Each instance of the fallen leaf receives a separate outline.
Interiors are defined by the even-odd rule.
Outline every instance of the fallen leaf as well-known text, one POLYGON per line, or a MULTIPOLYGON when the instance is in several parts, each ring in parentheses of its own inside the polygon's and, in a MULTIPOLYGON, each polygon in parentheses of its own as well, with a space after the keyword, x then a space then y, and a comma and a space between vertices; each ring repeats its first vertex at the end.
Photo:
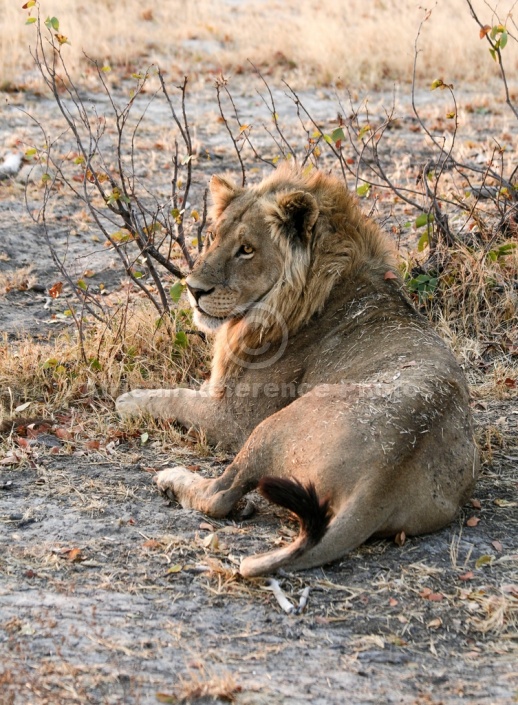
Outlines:
POLYGON ((48 292, 51 298, 58 298, 62 291, 63 287, 63 282, 58 282, 49 288, 48 292))
POLYGON ((492 545, 495 549, 496 551, 501 552, 503 551, 503 546, 501 542, 497 540, 493 541, 492 540, 492 545))
POLYGON ((389 601, 389 606, 394 607, 398 605, 398 600, 394 598, 390 598, 389 601))
POLYGON ((474 578, 474 573, 471 571, 469 571, 459 576, 459 579, 463 581, 468 581, 474 578))
POLYGON ((490 565, 493 561, 493 556, 485 554, 476 559, 475 566, 477 569, 482 567, 486 565, 490 565))
POLYGON ((144 548, 153 550, 159 548, 160 544, 157 540, 153 539, 149 539, 142 544, 144 548))
POLYGON ((496 506, 503 507, 513 507, 517 506, 517 502, 510 501, 505 499, 498 498, 493 501, 493 502, 496 506))
POLYGON ((187 465, 186 468, 192 472, 198 472, 201 468, 201 466, 199 465, 187 465))
POLYGON ((480 521, 481 520, 479 517, 473 516, 466 521, 466 525, 470 527, 476 527, 480 521))
POLYGON ((168 568, 166 572, 167 574, 171 574, 178 573, 182 571, 183 566, 179 564, 174 564, 168 568))
POLYGON ((14 411, 17 412, 21 412, 28 408, 33 402, 32 401, 28 401, 16 407, 14 411))
POLYGON ((394 540, 397 545, 401 547, 405 544, 406 539, 406 535, 404 531, 400 531, 395 537, 394 540))
POLYGON ((80 562, 84 560, 85 560, 84 556, 80 548, 72 548, 68 553, 67 560, 71 562, 80 562))
POLYGON ((178 697, 174 695, 160 692, 156 692, 158 693, 155 693, 156 700, 161 703, 172 704, 178 703, 179 701, 178 697))
POLYGON ((70 440, 72 437, 72 433, 68 430, 62 427, 59 427, 55 429, 54 434, 59 438, 63 440, 70 440))
POLYGON ((204 547, 212 550, 217 551, 219 547, 219 539, 216 533, 210 533, 204 538, 202 542, 204 547))
POLYGON ((100 447, 100 442, 97 440, 90 440, 85 444, 87 449, 92 450, 98 450, 100 447))
POLYGON ((479 500, 477 499, 472 499, 470 500, 471 506, 475 509, 481 509, 481 504, 479 500))
POLYGON ((210 524, 206 522, 201 522, 198 529, 212 532, 214 532, 214 527, 210 524))
POLYGON ((21 459, 16 455, 12 454, 7 456, 0 460, 0 465, 4 466, 15 465, 19 463, 21 459))
POLYGON ((435 618, 430 621, 427 625, 428 628, 431 628, 436 629, 442 626, 442 619, 440 618, 435 618))
POLYGON ((432 601, 440 601, 444 599, 444 595, 441 593, 437 593, 428 588, 425 588, 418 594, 425 599, 432 601))

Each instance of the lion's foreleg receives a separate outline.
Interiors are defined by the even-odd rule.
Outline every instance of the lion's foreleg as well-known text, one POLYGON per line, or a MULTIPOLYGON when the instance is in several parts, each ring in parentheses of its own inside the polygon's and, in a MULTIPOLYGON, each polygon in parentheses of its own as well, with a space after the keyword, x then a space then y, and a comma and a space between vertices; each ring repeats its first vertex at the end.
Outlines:
POLYGON ((123 416, 137 416, 149 415, 155 418, 174 421, 188 428, 194 427, 205 433, 207 440, 214 445, 220 444, 226 447, 236 447, 247 434, 241 427, 238 421, 222 399, 213 397, 208 389, 195 390, 179 388, 177 389, 137 389, 122 395, 116 401, 116 409, 123 416))
POLYGON ((177 389, 136 389, 119 396, 116 401, 116 410, 123 416, 139 416, 147 414, 159 419, 173 419, 183 423, 188 423, 187 416, 193 416, 197 406, 208 396, 205 392, 179 388, 177 389))

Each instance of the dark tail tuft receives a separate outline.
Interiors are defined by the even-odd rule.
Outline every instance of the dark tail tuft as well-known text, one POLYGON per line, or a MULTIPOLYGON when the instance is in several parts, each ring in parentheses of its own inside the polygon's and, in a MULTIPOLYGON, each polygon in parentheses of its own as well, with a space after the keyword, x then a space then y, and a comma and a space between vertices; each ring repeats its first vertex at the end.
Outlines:
POLYGON ((262 478, 259 483, 258 490, 266 499, 287 509, 297 516, 301 525, 301 533, 305 535, 307 541, 306 550, 320 541, 326 532, 332 516, 329 499, 320 500, 313 483, 303 484, 297 480, 272 477, 268 476, 262 478))

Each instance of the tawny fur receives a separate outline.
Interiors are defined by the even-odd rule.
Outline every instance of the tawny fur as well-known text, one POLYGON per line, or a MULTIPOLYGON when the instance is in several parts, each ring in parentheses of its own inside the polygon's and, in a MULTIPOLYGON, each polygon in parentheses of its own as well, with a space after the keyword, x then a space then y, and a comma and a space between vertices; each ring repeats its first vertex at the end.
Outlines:
POLYGON ((278 570, 310 568, 342 557, 369 537, 424 533, 441 528, 451 521, 477 479, 479 460, 472 433, 467 386, 461 368, 427 321, 414 310, 403 293, 392 244, 373 221, 368 220, 340 181, 317 171, 306 175, 285 165, 258 185, 245 190, 220 177, 213 177, 213 233, 188 280, 197 323, 207 331, 216 330, 211 380, 199 390, 135 390, 119 397, 117 407, 122 414, 150 414, 202 429, 210 441, 238 452, 221 477, 210 481, 177 466, 158 473, 158 488, 173 493, 182 504, 221 518, 230 512, 240 498, 264 480, 266 486, 281 488, 276 497, 289 497, 290 509, 301 516, 302 532, 293 543, 266 554, 244 558, 240 572, 249 577, 278 570), (315 511, 316 542, 308 538, 308 508, 315 511), (311 488, 306 494, 283 491, 294 486, 311 488))

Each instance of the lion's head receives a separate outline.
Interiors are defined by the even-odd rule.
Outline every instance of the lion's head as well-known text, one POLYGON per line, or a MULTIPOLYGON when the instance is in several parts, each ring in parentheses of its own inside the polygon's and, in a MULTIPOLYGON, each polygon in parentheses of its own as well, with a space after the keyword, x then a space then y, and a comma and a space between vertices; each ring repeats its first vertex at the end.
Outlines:
MULTIPOLYGON (((211 190, 213 201, 212 228, 207 237, 203 252, 187 280, 190 301, 194 309, 196 325, 208 332, 219 330, 215 348, 216 358, 228 358, 220 352, 223 341, 234 357, 243 351, 260 348, 267 342, 277 341, 284 331, 293 334, 324 306, 338 280, 347 281, 347 272, 368 262, 371 269, 378 267, 384 271, 393 266, 392 247, 375 225, 366 218, 341 182, 320 172, 307 175, 285 165, 256 187, 242 188, 219 176, 212 177, 211 190)), ((219 363, 225 368, 229 366, 228 360, 219 363)))

